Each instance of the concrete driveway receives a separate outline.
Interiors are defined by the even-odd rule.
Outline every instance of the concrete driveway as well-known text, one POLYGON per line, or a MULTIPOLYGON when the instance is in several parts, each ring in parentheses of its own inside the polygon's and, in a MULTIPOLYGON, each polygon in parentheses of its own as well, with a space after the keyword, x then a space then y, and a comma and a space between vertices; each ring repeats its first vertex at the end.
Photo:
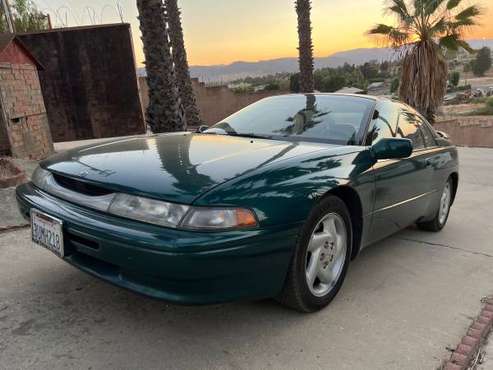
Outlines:
POLYGON ((31 246, 28 230, 0 234, 0 368, 76 369, 138 368, 161 369, 319 369, 435 369, 447 353, 446 346, 454 347, 480 308, 480 297, 493 293, 493 149, 461 149, 462 170, 460 190, 447 227, 439 234, 421 232, 412 228, 365 250, 351 266, 347 280, 339 295, 327 309, 313 315, 302 315, 284 308, 271 301, 229 304, 204 307, 180 307, 148 299, 101 282, 67 265, 48 252, 31 246))

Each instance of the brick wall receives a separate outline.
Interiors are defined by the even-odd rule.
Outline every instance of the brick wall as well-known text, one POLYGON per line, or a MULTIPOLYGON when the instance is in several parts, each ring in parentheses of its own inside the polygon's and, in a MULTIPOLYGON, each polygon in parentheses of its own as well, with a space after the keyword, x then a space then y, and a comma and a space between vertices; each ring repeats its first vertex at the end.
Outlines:
POLYGON ((144 132, 144 122, 138 92, 137 80, 130 28, 128 24, 109 25, 68 28, 36 33, 18 35, 21 40, 45 68, 39 74, 53 140, 57 142, 139 134, 144 132))
MULTIPOLYGON (((200 113, 200 117, 205 124, 210 125, 217 123, 224 118, 241 109, 261 99, 278 94, 278 92, 272 91, 265 91, 253 93, 235 93, 225 86, 213 87, 207 87, 196 79, 192 79, 193 87, 200 113)), ((139 83, 141 100, 144 112, 148 105, 148 85, 145 77, 139 77, 139 83)))
MULTIPOLYGON (((11 155, 20 158, 41 159, 53 152, 53 148, 46 111, 43 100, 37 70, 34 65, 22 64, 14 65, 6 63, 0 63, 0 95, 2 128, 8 139, 11 155)), ((5 142, 5 138, 0 141, 5 142)))

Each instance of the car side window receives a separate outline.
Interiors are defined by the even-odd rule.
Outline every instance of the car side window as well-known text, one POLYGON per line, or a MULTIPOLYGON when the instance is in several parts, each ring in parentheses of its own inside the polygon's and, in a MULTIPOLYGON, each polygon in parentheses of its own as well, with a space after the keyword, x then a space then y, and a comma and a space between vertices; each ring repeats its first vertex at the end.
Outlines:
POLYGON ((373 145, 382 139, 387 138, 396 138, 398 112, 395 107, 392 103, 382 102, 377 105, 376 110, 378 112, 378 116, 372 122, 367 136, 366 145, 373 145))
POLYGON ((431 128, 427 122, 421 117, 417 117, 424 139, 426 148, 427 147, 433 147, 437 145, 435 139, 434 135, 431 128))
POLYGON ((425 148, 425 141, 422 132, 420 128, 420 124, 418 120, 418 117, 411 113, 406 111, 402 111, 399 117, 397 133, 397 137, 406 138, 411 140, 413 144, 413 149, 417 150, 425 148))

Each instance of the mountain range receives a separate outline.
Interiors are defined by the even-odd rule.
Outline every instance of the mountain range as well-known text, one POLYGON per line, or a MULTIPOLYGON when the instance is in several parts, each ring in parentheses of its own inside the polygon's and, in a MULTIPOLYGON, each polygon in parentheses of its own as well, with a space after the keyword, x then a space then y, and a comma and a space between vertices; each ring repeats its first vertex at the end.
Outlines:
MULTIPOLYGON (((298 71, 298 61, 296 57, 290 57, 253 62, 249 62, 239 61, 228 64, 204 66, 190 66, 190 72, 192 77, 199 78, 200 81, 207 82, 227 82, 246 77, 256 77, 284 72, 292 73, 298 71)), ((396 59, 398 56, 394 50, 389 48, 361 48, 338 52, 327 57, 323 57, 315 58, 315 68, 334 67, 342 66, 346 63, 357 65, 361 65, 367 62, 374 60, 381 62, 383 61, 396 59)), ((471 46, 476 49, 486 46, 493 49, 493 39, 486 40, 468 40, 471 46)), ((141 75, 145 75, 145 69, 142 68, 137 72, 141 75)))

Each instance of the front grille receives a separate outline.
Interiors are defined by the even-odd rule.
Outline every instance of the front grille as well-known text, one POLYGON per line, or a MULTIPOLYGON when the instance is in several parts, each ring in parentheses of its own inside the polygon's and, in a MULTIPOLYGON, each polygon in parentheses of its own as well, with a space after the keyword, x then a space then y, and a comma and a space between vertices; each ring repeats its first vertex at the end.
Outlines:
POLYGON ((68 177, 53 173, 53 177, 57 183, 59 185, 65 188, 85 195, 92 196, 102 196, 107 195, 113 192, 104 188, 81 181, 73 179, 68 177))
POLYGON ((98 250, 100 247, 98 242, 88 239, 79 235, 74 234, 69 231, 66 231, 64 236, 67 243, 69 244, 76 249, 79 247, 83 247, 88 248, 95 250, 98 250))

